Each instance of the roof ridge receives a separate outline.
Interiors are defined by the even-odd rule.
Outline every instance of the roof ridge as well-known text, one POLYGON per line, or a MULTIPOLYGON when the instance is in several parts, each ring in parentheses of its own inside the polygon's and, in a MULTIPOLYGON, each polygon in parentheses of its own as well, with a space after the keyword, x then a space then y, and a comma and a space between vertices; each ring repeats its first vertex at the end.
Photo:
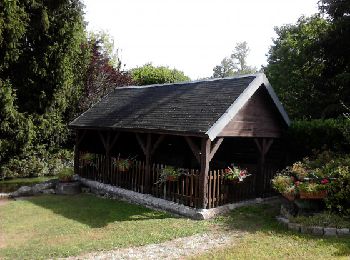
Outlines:
POLYGON ((133 86, 115 87, 114 90, 127 89, 139 89, 156 87, 167 86, 180 85, 193 84, 205 82, 209 82, 225 80, 230 80, 242 78, 251 77, 257 77, 261 74, 264 74, 262 73, 256 73, 254 74, 250 74, 238 75, 230 77, 220 78, 214 78, 204 79, 189 81, 179 82, 171 83, 155 84, 138 86, 134 85, 133 86))

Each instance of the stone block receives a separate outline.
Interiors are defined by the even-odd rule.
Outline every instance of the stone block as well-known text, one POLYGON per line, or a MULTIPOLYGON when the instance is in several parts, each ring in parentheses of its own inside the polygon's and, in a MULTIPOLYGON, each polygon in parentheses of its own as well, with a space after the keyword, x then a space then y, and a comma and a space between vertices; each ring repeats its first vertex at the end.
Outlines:
POLYGON ((277 221, 282 224, 287 226, 289 222, 290 222, 288 218, 285 218, 281 216, 277 216, 279 217, 276 217, 277 221))
POLYGON ((66 195, 70 195, 79 194, 81 191, 81 186, 79 182, 69 182, 67 183, 58 183, 56 188, 56 192, 57 194, 66 195))
POLYGON ((348 228, 340 228, 338 229, 337 230, 337 235, 340 236, 350 236, 350 229, 348 228))
POLYGON ((324 228, 324 235, 327 236, 336 236, 337 232, 337 229, 335 228, 324 228))
POLYGON ((288 223, 288 229, 293 230, 299 232, 300 232, 301 226, 300 224, 294 223, 288 223))
POLYGON ((324 233, 324 228, 322 227, 317 226, 313 226, 312 229, 312 233, 316 235, 323 235, 324 233))
POLYGON ((46 189, 41 191, 43 192, 41 193, 46 194, 55 194, 55 190, 53 189, 46 189))
POLYGON ((309 234, 313 233, 313 228, 309 226, 304 226, 302 225, 300 229, 300 232, 304 234, 309 234))
POLYGON ((32 196, 34 194, 32 188, 28 186, 23 186, 21 187, 16 191, 10 194, 10 197, 15 197, 28 196, 32 196))

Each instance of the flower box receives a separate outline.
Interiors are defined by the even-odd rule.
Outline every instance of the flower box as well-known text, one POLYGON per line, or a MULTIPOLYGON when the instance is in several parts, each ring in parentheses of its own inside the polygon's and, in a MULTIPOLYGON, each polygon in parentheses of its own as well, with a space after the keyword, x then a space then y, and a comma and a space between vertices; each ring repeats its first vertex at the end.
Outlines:
POLYGON ((327 195, 327 190, 321 190, 323 191, 308 192, 302 191, 298 192, 300 193, 300 199, 322 199, 326 197, 327 195))

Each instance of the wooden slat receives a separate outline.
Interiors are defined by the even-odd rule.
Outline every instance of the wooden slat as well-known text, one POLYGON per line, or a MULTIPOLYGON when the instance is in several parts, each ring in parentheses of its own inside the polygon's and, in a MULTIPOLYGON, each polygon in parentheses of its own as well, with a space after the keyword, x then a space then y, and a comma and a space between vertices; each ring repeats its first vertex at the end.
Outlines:
POLYGON ((207 194, 208 198, 208 208, 211 208, 212 198, 212 171, 209 171, 208 174, 208 194, 207 192, 208 196, 207 194))
POLYGON ((212 192, 213 196, 213 200, 212 207, 215 207, 217 199, 216 194, 216 184, 217 176, 217 172, 215 169, 213 172, 213 194, 212 192))

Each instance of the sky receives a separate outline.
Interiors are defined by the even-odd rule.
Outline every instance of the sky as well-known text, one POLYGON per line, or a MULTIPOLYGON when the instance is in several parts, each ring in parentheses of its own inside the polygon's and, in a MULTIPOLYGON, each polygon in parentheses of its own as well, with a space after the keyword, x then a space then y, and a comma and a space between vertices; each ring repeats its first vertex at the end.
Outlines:
POLYGON ((88 24, 88 30, 93 31, 105 30, 114 38, 115 47, 119 49, 119 55, 126 69, 137 67, 150 62, 157 66, 168 66, 182 71, 193 80, 212 76, 214 67, 219 64, 223 58, 229 56, 238 42, 247 41, 250 51, 247 64, 259 68, 266 63, 266 55, 272 43, 272 39, 276 37, 273 27, 296 22, 301 15, 309 16, 317 12, 317 0, 83 0, 85 6, 85 19, 88 24))

